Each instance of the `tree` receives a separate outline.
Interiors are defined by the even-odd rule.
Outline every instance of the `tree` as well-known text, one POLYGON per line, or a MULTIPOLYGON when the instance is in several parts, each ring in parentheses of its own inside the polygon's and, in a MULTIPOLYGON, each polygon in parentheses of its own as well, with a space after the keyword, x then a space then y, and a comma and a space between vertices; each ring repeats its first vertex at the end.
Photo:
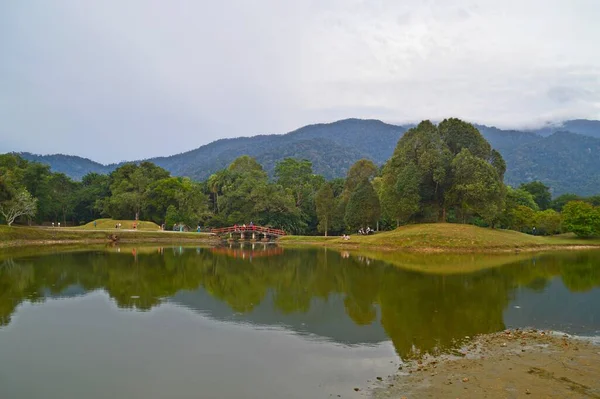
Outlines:
POLYGON ((111 195, 106 201, 103 208, 105 212, 115 219, 140 219, 142 210, 146 207, 147 191, 149 187, 153 182, 170 177, 169 172, 157 166, 150 162, 142 162, 139 166, 134 163, 128 163, 118 168, 110 174, 110 178, 111 182, 110 187, 111 195))
POLYGON ((17 217, 22 216, 27 216, 32 217, 35 215, 37 208, 37 199, 33 198, 27 190, 23 188, 17 191, 11 199, 0 202, 0 212, 4 217, 7 224, 10 227, 17 217))
POLYGON ((565 228, 569 231, 574 232, 577 236, 584 237, 588 237, 600 235, 600 213, 599 209, 594 207, 590 204, 582 201, 573 201, 566 204, 562 213, 565 228))
POLYGON ((71 180, 69 177, 62 173, 53 173, 50 177, 48 182, 49 192, 49 197, 51 204, 49 207, 51 214, 47 216, 53 216, 55 220, 62 220, 64 226, 66 226, 67 219, 71 219, 77 200, 77 192, 79 188, 79 184, 71 180))
POLYGON ((500 160, 503 162, 502 157, 498 153, 492 154, 492 150, 490 145, 476 128, 471 124, 456 118, 449 118, 441 122, 438 127, 439 133, 450 151, 455 156, 461 153, 463 149, 468 149, 473 156, 486 160, 490 160, 493 154, 497 164, 501 165, 500 160))
POLYGON ((562 220, 561 214, 557 212, 552 209, 548 209, 543 211, 537 212, 535 217, 536 223, 536 228, 540 234, 545 235, 551 235, 560 233, 561 228, 562 220))
POLYGON ((521 205, 517 205, 511 212, 512 228, 518 231, 525 232, 530 232, 535 225, 536 219, 536 212, 532 209, 526 206, 521 205))
POLYGON ((311 192, 311 186, 310 184, 313 176, 312 163, 307 160, 298 160, 291 158, 285 158, 284 160, 280 161, 276 164, 275 171, 276 182, 286 189, 290 189, 293 193, 296 201, 296 206, 300 207, 307 196, 307 191, 311 192))
POLYGON ((544 210, 550 208, 551 198, 550 188, 539 181, 531 181, 533 182, 521 184, 519 188, 531 193, 534 199, 540 210, 544 210))
POLYGON ((475 214, 479 215, 485 222, 493 226, 494 222, 503 210, 505 201, 505 189, 503 184, 498 175, 497 171, 491 164, 480 158, 473 156, 468 148, 463 148, 460 153, 454 159, 452 163, 452 171, 454 178, 454 183, 448 192, 447 197, 447 201, 452 204, 457 206, 461 211, 465 222, 468 215, 475 214))
POLYGON ((538 206, 534 199, 533 195, 527 191, 522 189, 514 189, 510 187, 507 187, 507 203, 506 205, 507 209, 512 208, 518 205, 526 206, 536 211, 540 210, 538 206))
POLYGON ((491 155, 488 144, 474 127, 456 119, 443 121, 438 127, 429 121, 422 121, 418 126, 407 131, 399 141, 392 157, 384 167, 384 179, 392 183, 406 166, 412 163, 416 166, 419 172, 419 194, 420 198, 421 220, 446 221, 446 214, 449 204, 445 203, 449 197, 445 194, 453 186, 452 160, 463 148, 472 150, 476 157, 483 159, 488 163, 491 155), (392 178, 385 176, 392 174, 392 178))
POLYGON ((392 219, 396 221, 396 227, 399 227, 400 223, 406 223, 414 214, 418 212, 420 205, 420 200, 419 185, 421 178, 418 168, 414 163, 410 163, 398 171, 397 175, 389 173, 384 175, 381 201, 384 212, 392 219))
POLYGON ((348 171, 345 182, 343 195, 347 198, 349 198, 350 194, 354 191, 356 187, 366 179, 370 181, 370 180, 376 176, 377 172, 377 167, 371 160, 365 159, 361 159, 352 165, 348 171))
POLYGON ((364 178, 351 194, 346 207, 346 210, 344 219, 348 227, 353 230, 375 224, 380 216, 380 206, 379 199, 376 193, 368 179, 364 178))
POLYGON ((549 207, 558 212, 561 212, 566 204, 569 202, 574 201, 583 200, 583 198, 576 194, 570 193, 566 193, 556 197, 551 203, 549 207))
POLYGON ((335 210, 334 206, 335 204, 333 189, 329 183, 324 183, 317 193, 315 198, 316 212, 319 223, 318 226, 318 231, 323 232, 326 237, 328 235, 328 231, 331 226, 332 221, 335 210))

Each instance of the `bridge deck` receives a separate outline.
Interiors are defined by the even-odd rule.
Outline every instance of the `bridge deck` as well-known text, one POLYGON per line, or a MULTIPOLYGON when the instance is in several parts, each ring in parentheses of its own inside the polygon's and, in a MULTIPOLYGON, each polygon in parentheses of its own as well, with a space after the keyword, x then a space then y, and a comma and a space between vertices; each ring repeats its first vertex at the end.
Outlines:
POLYGON ((212 228, 211 232, 218 235, 227 234, 255 233, 264 234, 268 236, 277 237, 285 236, 286 232, 283 230, 253 225, 255 226, 233 226, 221 228, 213 229, 212 228))

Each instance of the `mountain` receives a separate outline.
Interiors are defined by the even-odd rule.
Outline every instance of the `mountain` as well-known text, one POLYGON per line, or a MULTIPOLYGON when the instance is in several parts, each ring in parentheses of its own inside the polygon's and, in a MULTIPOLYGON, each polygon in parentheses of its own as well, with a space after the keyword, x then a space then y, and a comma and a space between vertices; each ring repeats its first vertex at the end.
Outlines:
POLYGON ((360 158, 368 158, 381 165, 391 156, 398 140, 406 130, 405 127, 392 125, 376 120, 349 119, 331 123, 310 125, 283 135, 263 135, 246 138, 222 139, 188 152, 167 157, 148 159, 176 175, 184 175, 200 180, 206 179, 213 173, 225 167, 238 156, 247 155, 254 157, 272 174, 275 162, 286 157, 305 158, 312 161, 315 173, 323 175, 327 178, 341 177, 345 175, 348 167, 360 158))
POLYGON ((502 130, 495 127, 487 127, 489 126, 475 124, 475 126, 492 146, 496 150, 500 151, 503 155, 507 152, 511 151, 522 145, 532 143, 540 139, 538 134, 531 132, 512 130, 502 130))
POLYGON ((105 165, 95 162, 89 159, 76 156, 59 154, 49 155, 38 155, 26 152, 19 153, 19 155, 27 160, 37 162, 44 164, 50 165, 53 172, 57 172, 64 173, 72 178, 76 180, 81 180, 82 177, 89 173, 107 174, 118 167, 118 164, 105 165))
POLYGON ((538 129, 529 132, 543 136, 549 136, 557 132, 566 131, 597 138, 600 138, 600 121, 581 119, 569 120, 553 126, 548 126, 538 129))
MULTIPOLYGON (((282 135, 263 135, 219 140, 187 152, 171 156, 147 159, 179 176, 188 176, 198 180, 204 180, 218 170, 224 168, 237 157, 245 154, 256 158, 272 176, 277 161, 287 157, 307 159, 313 163, 314 171, 328 178, 343 177, 350 166, 360 158, 369 158, 380 166, 390 157, 399 139, 410 126, 397 126, 374 120, 347 119, 331 123, 310 125, 282 135)), ((572 120, 561 124, 564 130, 554 131, 555 127, 546 127, 533 131, 504 130, 483 125, 475 125, 494 148, 498 149, 507 161, 506 182, 514 186, 537 179, 550 186, 554 195, 571 192, 583 195, 600 194, 600 157, 598 151, 600 143, 600 121, 572 120)), ((103 165, 77 156, 57 155, 42 156, 23 153, 24 158, 52 165, 53 171, 62 172, 78 180, 88 172, 108 173, 120 165, 103 165)))
POLYGON ((521 183, 536 180, 540 180, 550 187, 554 196, 569 192, 584 195, 592 195, 600 193, 600 139, 569 132, 557 132, 547 137, 541 137, 536 141, 522 145, 503 155, 507 163, 507 172, 505 178, 507 183, 516 186, 521 183))

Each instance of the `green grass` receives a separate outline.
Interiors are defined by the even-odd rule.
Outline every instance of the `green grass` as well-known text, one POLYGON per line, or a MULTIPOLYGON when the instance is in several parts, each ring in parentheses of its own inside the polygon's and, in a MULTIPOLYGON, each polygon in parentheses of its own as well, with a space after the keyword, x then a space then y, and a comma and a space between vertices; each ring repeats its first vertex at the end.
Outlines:
POLYGON ((437 223, 435 224, 420 224, 405 226, 392 231, 366 236, 354 235, 347 241, 339 237, 322 237, 288 236, 280 238, 279 242, 285 245, 290 244, 294 245, 305 244, 354 248, 373 248, 394 250, 399 249, 427 251, 455 251, 459 252, 530 249, 548 249, 572 246, 600 246, 600 239, 584 239, 578 238, 573 235, 565 235, 550 237, 533 236, 514 231, 485 228, 461 224, 437 223))
MULTIPOLYGON (((125 220, 103 219, 96 219, 96 226, 94 226, 94 221, 88 223, 82 226, 75 227, 78 229, 110 229, 114 230, 117 223, 121 223, 121 229, 133 229, 133 226, 136 221, 134 220, 125 220)), ((160 230, 160 226, 153 222, 147 221, 137 221, 137 225, 137 230, 149 230, 156 231, 160 230)))
POLYGON ((105 230, 98 228, 84 229, 86 228, 53 228, 25 227, 17 226, 9 227, 5 225, 0 225, 0 247, 16 246, 21 245, 34 245, 60 243, 95 243, 112 241, 112 237, 116 236, 119 242, 169 242, 169 243, 212 240, 214 238, 207 233, 162 231, 158 230, 126 230, 125 228, 119 229, 114 228, 105 230))

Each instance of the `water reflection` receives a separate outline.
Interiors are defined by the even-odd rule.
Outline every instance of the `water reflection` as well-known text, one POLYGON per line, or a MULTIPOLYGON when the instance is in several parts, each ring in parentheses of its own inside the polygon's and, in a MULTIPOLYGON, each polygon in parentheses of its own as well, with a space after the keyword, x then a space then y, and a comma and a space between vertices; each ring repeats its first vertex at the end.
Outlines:
MULTIPOLYGON (((500 330, 508 324, 535 324, 535 314, 524 317, 507 312, 517 295, 525 308, 534 301, 539 309, 547 309, 539 300, 549 288, 558 284, 565 289, 552 289, 552 311, 543 316, 551 325, 564 324, 565 312, 579 292, 592 292, 586 298, 587 325, 582 332, 594 332, 600 328, 600 252, 576 252, 503 258, 507 264, 467 274, 434 274, 402 269, 398 265, 435 264, 435 257, 428 255, 394 255, 394 259, 378 260, 366 254, 341 253, 329 250, 293 250, 261 245, 250 248, 123 247, 81 252, 61 252, 40 256, 6 258, 0 262, 0 326, 7 326, 17 306, 24 301, 41 302, 50 297, 70 297, 101 289, 105 290, 119 307, 146 311, 166 301, 179 304, 220 320, 282 326, 302 334, 312 334, 345 344, 373 344, 391 339, 399 356, 405 358, 420 352, 433 352, 451 347, 456 339, 500 330)), ((446 261, 470 263, 484 261, 472 257, 458 258, 454 256, 437 258, 438 264, 446 261)))

